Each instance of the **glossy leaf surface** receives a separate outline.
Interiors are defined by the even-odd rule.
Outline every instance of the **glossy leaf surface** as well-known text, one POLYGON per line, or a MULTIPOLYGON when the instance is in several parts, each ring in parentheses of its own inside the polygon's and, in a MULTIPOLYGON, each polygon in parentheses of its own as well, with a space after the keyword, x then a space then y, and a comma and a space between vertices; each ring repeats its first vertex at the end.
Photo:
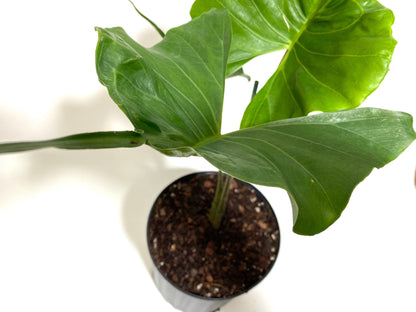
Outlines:
POLYGON ((359 106, 367 96, 377 88, 387 72, 396 42, 391 35, 391 26, 394 20, 393 13, 374 0, 245 0, 196 0, 190 14, 195 17, 212 8, 225 8, 229 10, 232 23, 233 38, 231 46, 228 73, 233 72, 254 57, 277 50, 287 49, 285 56, 277 70, 249 105, 240 127, 244 128, 271 121, 295 117, 304 116, 313 111, 332 111, 353 108, 359 106))
POLYGON ((286 189, 292 198, 294 219, 294 231, 300 234, 312 235, 323 231, 337 219, 347 204, 354 188, 375 168, 380 168, 397 157, 416 138, 412 126, 412 117, 406 114, 376 109, 365 108, 339 112, 327 113, 273 122, 231 133, 202 143, 195 148, 198 152, 215 166, 233 176, 252 183, 278 187, 286 189))
POLYGON ((209 137, 218 135, 220 131, 225 79, 225 73, 231 34, 228 13, 224 10, 215 10, 179 27, 169 31, 160 43, 150 48, 144 48, 128 36, 122 28, 98 29, 99 41, 96 54, 97 72, 101 82, 107 87, 113 99, 125 113, 136 128, 141 130, 151 146, 170 155, 189 155, 192 151, 183 149, 209 137))

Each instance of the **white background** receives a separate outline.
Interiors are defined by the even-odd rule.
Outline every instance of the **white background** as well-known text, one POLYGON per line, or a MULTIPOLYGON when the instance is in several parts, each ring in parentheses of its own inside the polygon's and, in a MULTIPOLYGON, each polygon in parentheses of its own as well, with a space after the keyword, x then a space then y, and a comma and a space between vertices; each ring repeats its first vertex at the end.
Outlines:
MULTIPOLYGON (((145 244, 145 226, 148 211, 156 195, 172 180, 186 173, 213 168, 202 159, 168 158, 146 147, 128 150, 64 151, 49 149, 33 152, 0 156, 0 312, 43 311, 41 312, 174 311, 161 297, 155 288, 149 272, 149 260, 145 244)), ((416 311, 416 191, 414 185, 414 174, 416 163, 416 143, 394 162, 382 169, 374 171, 355 191, 342 217, 324 233, 313 237, 298 236, 291 231, 292 221, 290 204, 284 190, 260 187, 275 209, 282 230, 282 244, 276 265, 265 281, 248 294, 236 299, 221 310, 242 312, 303 311, 416 311)), ((94 26, 106 27, 121 26, 143 45, 150 46, 160 39, 150 26, 138 16, 127 0, 109 0, 35 1, 0 1, 0 141, 45 139, 81 132, 107 130, 131 130, 129 122, 109 98, 104 87, 99 84, 95 72, 94 55, 97 38, 94 26)), ((412 1, 385 0, 383 4, 395 12, 394 36, 399 41, 389 73, 379 89, 367 99, 365 105, 409 112, 416 116, 415 5, 412 1)), ((136 0, 136 5, 165 30, 188 21, 192 0, 136 0)), ((227 81, 224 131, 236 129, 251 92, 252 85, 240 77, 227 81)), ((262 65, 261 59, 245 67, 248 73, 263 83, 274 68, 262 65)), ((277 66, 281 54, 265 56, 277 66)))

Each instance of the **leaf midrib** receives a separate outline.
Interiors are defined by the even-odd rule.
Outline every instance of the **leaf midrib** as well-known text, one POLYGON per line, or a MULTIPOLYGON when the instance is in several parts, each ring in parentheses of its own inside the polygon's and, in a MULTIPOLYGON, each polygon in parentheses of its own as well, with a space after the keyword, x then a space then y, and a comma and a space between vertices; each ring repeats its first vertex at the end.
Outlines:
MULTIPOLYGON (((347 128, 340 126, 342 122, 336 123, 314 122, 297 122, 299 123, 293 122, 291 118, 288 123, 276 124, 274 125, 276 128, 288 126, 304 125, 311 126, 322 126, 333 127, 352 134, 366 141, 377 145, 377 147, 384 150, 386 154, 391 155, 391 151, 384 146, 372 140, 370 140, 364 136, 347 128)), ((260 131, 274 131, 268 128, 266 124, 259 125, 248 128, 238 130, 226 134, 209 137, 191 147, 195 150, 199 148, 221 139, 226 139, 231 136, 237 133, 243 133, 247 131, 252 131, 253 129, 257 129, 260 131)), ((334 150, 329 146, 324 144, 309 140, 305 138, 295 135, 291 135, 296 138, 300 140, 305 140, 311 143, 325 147, 334 150)), ((376 120, 381 118, 374 115, 374 117, 362 118, 349 119, 348 122, 354 121, 365 120, 376 120)), ((290 135, 287 133, 274 130, 282 134, 290 135)), ((354 157, 356 156, 352 154, 347 154, 354 157)), ((244 137, 239 135, 238 138, 242 138, 244 137)), ((268 124, 275 123, 275 121, 268 124)), ((249 138, 254 139, 253 136, 249 138)), ((383 161, 377 160, 381 163, 383 161)))
MULTIPOLYGON (((306 21, 298 31, 290 43, 288 47, 282 60, 273 76, 273 77, 277 77, 280 71, 283 76, 285 83, 291 97, 300 109, 303 112, 303 106, 298 102, 296 98, 293 94, 291 90, 290 86, 287 80, 285 70, 284 72, 286 62, 292 53, 296 44, 297 44, 300 38, 306 31, 312 21, 314 20, 315 16, 329 4, 331 0, 327 0, 323 5, 322 2, 317 2, 316 8, 312 12, 307 18, 306 16, 306 21)), ((262 110, 259 105, 259 107, 251 119, 252 120, 256 120, 257 116, 262 110)), ((268 111, 274 111, 268 102, 268 111)))
POLYGON ((281 64, 278 66, 284 65, 293 48, 297 43, 302 35, 304 34, 311 23, 314 19, 321 11, 325 9, 327 5, 331 2, 331 0, 327 0, 323 5, 322 2, 318 2, 316 7, 309 16, 306 17, 306 21, 299 30, 294 37, 288 47, 287 52, 282 60, 281 64))

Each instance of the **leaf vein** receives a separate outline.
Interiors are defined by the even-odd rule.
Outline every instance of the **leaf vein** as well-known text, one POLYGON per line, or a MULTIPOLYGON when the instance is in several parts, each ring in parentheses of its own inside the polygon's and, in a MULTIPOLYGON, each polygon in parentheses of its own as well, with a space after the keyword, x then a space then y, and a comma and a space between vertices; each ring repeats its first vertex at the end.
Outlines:
POLYGON ((360 10, 360 16, 359 16, 353 21, 349 24, 341 28, 325 32, 314 32, 307 29, 305 29, 305 32, 315 35, 324 35, 331 34, 343 31, 348 29, 352 27, 361 19, 365 12, 363 8, 356 0, 352 0, 358 7, 360 10))
MULTIPOLYGON (((238 138, 242 138, 241 139, 254 141, 270 146, 270 147, 284 155, 295 164, 300 167, 301 171, 302 170, 314 180, 322 191, 325 197, 326 197, 331 208, 334 209, 334 206, 332 202, 328 193, 318 178, 301 163, 297 160, 296 161, 295 157, 286 152, 282 149, 277 146, 272 144, 265 140, 260 139, 251 137, 238 136, 238 138)), ((270 159, 269 163, 273 163, 272 159, 271 161, 270 159)))
MULTIPOLYGON (((220 82, 210 68, 208 67, 206 62, 194 47, 186 40, 181 36, 178 34, 177 34, 178 36, 184 44, 188 46, 192 51, 194 51, 197 56, 201 61, 202 62, 198 64, 200 65, 201 63, 206 69, 207 71, 214 79, 218 87, 222 89, 223 87, 220 82)), ((221 41, 221 45, 223 46, 223 44, 221 41)))
POLYGON ((313 55, 317 55, 327 57, 344 57, 359 58, 364 57, 362 58, 373 57, 380 57, 380 55, 372 54, 360 54, 362 55, 356 54, 339 54, 325 53, 314 51, 311 50, 307 48, 299 41, 296 43, 304 50, 308 53, 313 55))
MULTIPOLYGON (((261 18, 272 31, 279 36, 285 39, 287 43, 291 41, 285 34, 274 27, 266 18, 263 13, 258 6, 254 0, 251 0, 252 3, 261 18)), ((283 13, 280 7, 279 8, 280 12, 282 12, 283 13)), ((282 15, 283 17, 283 14, 282 15)))
MULTIPOLYGON (((161 79, 168 85, 182 96, 200 115, 205 122, 208 127, 213 134, 217 134, 217 132, 212 126, 200 109, 189 97, 175 86, 162 74, 154 67, 151 68, 157 76, 161 79)), ((214 120, 216 120, 215 116, 212 111, 212 107, 205 95, 199 87, 195 83, 189 75, 182 69, 180 65, 175 62, 174 60, 169 57, 165 57, 166 60, 170 62, 179 69, 179 70, 190 82, 201 95, 204 100, 207 104, 210 109, 213 116, 214 120)), ((197 130, 202 134, 199 130, 200 127, 194 122, 193 118, 189 118, 194 124, 197 130)), ((186 113, 185 110, 182 111, 186 113)))
MULTIPOLYGON (((259 33, 255 31, 247 25, 249 24, 245 22, 245 21, 238 18, 232 11, 227 8, 228 9, 228 13, 233 19, 233 20, 243 28, 245 29, 254 36, 266 42, 270 43, 275 46, 276 45, 276 41, 275 41, 263 36, 259 33)), ((218 4, 224 8, 226 8, 220 1, 216 0, 215 0, 218 4)))
MULTIPOLYGON (((152 93, 146 92, 142 89, 140 89, 139 92, 148 97, 152 99, 162 105, 163 107, 182 120, 171 108, 169 104, 164 101, 159 97, 156 96, 152 93)), ((171 131, 177 133, 177 129, 173 127, 171 123, 170 123, 164 119, 158 119, 158 123, 162 122, 165 126, 166 129, 171 129, 171 131)), ((133 87, 131 88, 138 89, 137 85, 133 84, 121 71, 116 71, 118 75, 122 76, 126 81, 128 83, 133 87)), ((190 127, 187 129, 192 133, 195 138, 199 137, 195 131, 190 127)), ((123 105, 123 108, 124 106, 127 110, 127 107, 123 105)), ((183 113, 187 114, 184 110, 183 113)), ((116 86, 114 90, 117 90, 116 86)), ((116 92, 120 94, 118 91, 116 92)), ((195 128, 198 129, 198 127, 195 128)))
POLYGON ((293 47, 294 56, 299 64, 305 71, 315 82, 324 87, 343 98, 348 102, 349 102, 349 99, 344 95, 338 91, 334 89, 322 81, 317 78, 314 74, 313 75, 309 69, 302 63, 297 54, 296 49, 297 48, 293 47))

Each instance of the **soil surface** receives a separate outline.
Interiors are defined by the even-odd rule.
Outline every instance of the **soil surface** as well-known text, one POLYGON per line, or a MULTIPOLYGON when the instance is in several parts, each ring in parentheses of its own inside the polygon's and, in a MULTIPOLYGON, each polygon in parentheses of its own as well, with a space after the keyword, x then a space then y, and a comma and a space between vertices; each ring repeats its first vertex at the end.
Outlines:
POLYGON ((226 213, 223 219, 221 227, 218 231, 214 230, 209 222, 207 215, 215 193, 217 174, 208 174, 187 176, 186 181, 176 182, 164 190, 152 209, 148 230, 149 249, 155 264, 163 275, 180 288, 188 292, 207 297, 219 298, 237 295, 245 292, 261 280, 268 272, 276 259, 280 241, 280 235, 277 222, 269 204, 263 201, 251 186, 238 180, 234 179, 230 187, 230 193, 226 213))

